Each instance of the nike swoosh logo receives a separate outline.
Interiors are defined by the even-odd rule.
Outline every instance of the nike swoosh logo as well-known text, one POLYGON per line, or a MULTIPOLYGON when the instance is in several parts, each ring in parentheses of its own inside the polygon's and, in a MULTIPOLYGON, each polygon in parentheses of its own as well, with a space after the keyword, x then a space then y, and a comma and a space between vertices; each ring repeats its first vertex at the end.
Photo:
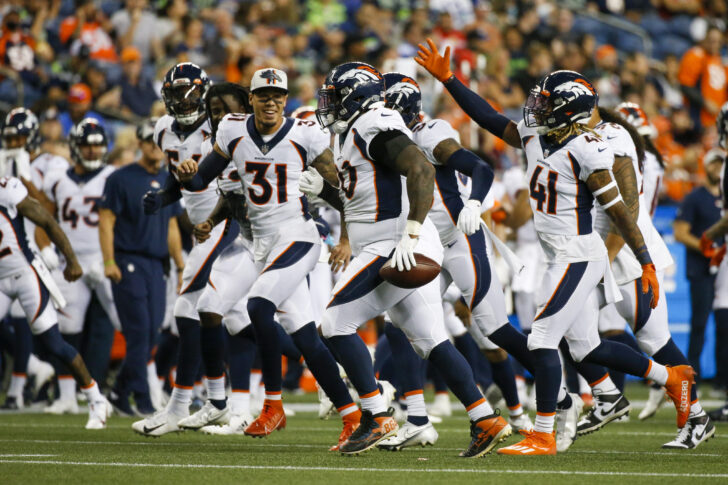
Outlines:
POLYGON ((613 139, 617 137, 618 136, 614 135, 612 136, 607 136, 607 138, 608 140, 613 139))
POLYGON ((436 122, 433 122, 429 124, 428 127, 430 129, 433 127, 436 122))
POLYGON ((143 428, 144 433, 146 434, 150 433, 155 430, 159 428, 164 425, 164 423, 152 428, 149 428, 145 426, 143 428))
POLYGON ((599 149, 598 148, 598 152, 602 152, 602 151, 606 150, 606 147, 604 147, 599 149))
POLYGON ((696 439, 699 441, 701 441, 703 438, 705 434, 705 426, 700 434, 696 434, 696 439))
POLYGON ((617 401, 616 401, 610 408, 603 411, 599 411, 603 418, 610 414, 614 411, 617 405, 621 399, 617 401))
POLYGON ((387 117, 392 116, 391 114, 381 114, 382 117, 387 117))

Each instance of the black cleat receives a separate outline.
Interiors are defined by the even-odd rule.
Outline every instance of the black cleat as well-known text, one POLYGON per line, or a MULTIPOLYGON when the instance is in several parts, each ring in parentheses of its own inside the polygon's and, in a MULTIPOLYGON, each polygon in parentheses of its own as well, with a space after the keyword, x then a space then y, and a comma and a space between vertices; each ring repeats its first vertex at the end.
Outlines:
POLYGON ((581 436, 598 430, 608 423, 628 414, 631 408, 629 401, 621 394, 599 395, 594 396, 595 405, 588 413, 585 417, 580 420, 577 425, 577 435, 581 436))

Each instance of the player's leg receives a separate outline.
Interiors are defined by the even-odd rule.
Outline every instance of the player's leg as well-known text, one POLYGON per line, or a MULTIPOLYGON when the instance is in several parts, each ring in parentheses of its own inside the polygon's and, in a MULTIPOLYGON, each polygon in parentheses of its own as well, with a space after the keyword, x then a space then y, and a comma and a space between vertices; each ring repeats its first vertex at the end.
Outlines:
MULTIPOLYGON (((724 257, 718 269, 715 286, 715 298, 713 302, 714 313, 716 329, 716 364, 722 367, 717 374, 722 371, 725 379, 721 384, 728 388, 728 352, 727 347, 724 343, 728 340, 728 258, 724 257)), ((728 400, 723 407, 714 410, 709 413, 711 418, 716 421, 728 421, 728 400)))
MULTIPOLYGON (((6 349, 13 357, 13 372, 11 376, 11 380, 2 409, 12 410, 16 410, 24 408, 23 390, 27 379, 27 372, 22 370, 20 359, 23 353, 22 348, 32 346, 32 340, 27 344, 23 341, 26 336, 19 333, 17 329, 8 318, 8 321, 1 323, 3 335, 0 340, 5 340, 6 349), (18 360, 18 367, 14 364, 18 360)), ((0 293, 0 316, 8 315, 12 301, 7 295, 0 293)), ((27 329, 27 323, 23 320, 22 323, 27 329)), ((25 357, 25 363, 26 369, 28 357, 25 357)))
POLYGON ((2 283, 1 292, 9 296, 17 298, 23 308, 33 333, 49 353, 63 362, 70 370, 86 397, 89 404, 89 419, 86 425, 86 429, 101 429, 106 427, 106 422, 111 412, 111 407, 108 402, 101 394, 97 384, 90 375, 81 356, 76 349, 63 340, 57 324, 57 316, 50 299, 50 293, 34 269, 29 267, 14 278, 6 278, 2 283))

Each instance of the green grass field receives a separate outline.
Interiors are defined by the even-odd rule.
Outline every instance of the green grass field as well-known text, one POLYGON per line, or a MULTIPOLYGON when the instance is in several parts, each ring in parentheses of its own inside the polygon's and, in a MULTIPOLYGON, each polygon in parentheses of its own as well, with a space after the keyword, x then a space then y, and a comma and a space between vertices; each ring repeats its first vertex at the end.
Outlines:
MULTIPOLYGON (((437 426, 441 438, 435 447, 408 449, 401 452, 372 451, 357 457, 345 457, 326 450, 338 439, 340 420, 320 421, 313 412, 298 412, 288 420, 287 428, 262 441, 240 436, 208 436, 192 432, 169 435, 156 439, 140 437, 130 430, 131 418, 111 418, 108 429, 101 431, 84 431, 85 415, 59 417, 35 414, 0 414, 0 484, 64 483, 85 484, 173 483, 177 485, 238 483, 299 485, 310 483, 444 483, 568 484, 572 483, 613 484, 637 483, 641 484, 728 483, 728 425, 718 424, 716 437, 695 450, 683 452, 663 450, 659 447, 675 435, 674 411, 665 405, 654 419, 639 423, 635 409, 630 422, 613 424, 599 432, 579 439, 569 452, 552 457, 509 457, 492 454, 479 459, 461 459, 457 455, 469 442, 466 414, 462 411, 437 426)), ((633 400, 644 399, 646 394, 642 385, 630 385, 628 394, 633 400)), ((288 397, 287 402, 314 402, 314 396, 288 397)), ((512 443, 517 439, 513 436, 506 443, 512 443)))

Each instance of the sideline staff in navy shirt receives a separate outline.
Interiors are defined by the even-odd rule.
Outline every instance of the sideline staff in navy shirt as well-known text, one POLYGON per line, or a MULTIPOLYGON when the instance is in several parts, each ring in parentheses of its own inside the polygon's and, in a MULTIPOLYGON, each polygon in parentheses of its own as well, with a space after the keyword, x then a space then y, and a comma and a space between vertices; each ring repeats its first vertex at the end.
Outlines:
POLYGON ((721 198, 719 193, 720 173, 723 159, 721 152, 712 150, 704 157, 706 177, 705 184, 696 188, 686 196, 678 210, 673 226, 675 239, 686 246, 686 275, 690 285, 691 313, 691 327, 687 357, 691 365, 700 376, 700 358, 704 344, 705 327, 713 306, 715 275, 710 274, 709 266, 710 260, 704 257, 700 249, 700 240, 702 233, 720 219, 721 198))
POLYGON ((106 277, 112 280, 112 290, 126 343, 126 355, 110 398, 115 407, 123 412, 130 413, 129 396, 133 392, 138 411, 145 415, 153 413, 147 381, 147 364, 165 313, 166 284, 163 269, 171 254, 179 273, 183 268, 180 235, 176 217, 183 211, 179 203, 171 204, 153 215, 144 215, 142 200, 147 191, 160 188, 167 176, 167 170, 163 167, 164 155, 153 140, 154 125, 145 122, 137 131, 142 155, 139 161, 119 169, 108 177, 100 207, 100 238, 106 277))

